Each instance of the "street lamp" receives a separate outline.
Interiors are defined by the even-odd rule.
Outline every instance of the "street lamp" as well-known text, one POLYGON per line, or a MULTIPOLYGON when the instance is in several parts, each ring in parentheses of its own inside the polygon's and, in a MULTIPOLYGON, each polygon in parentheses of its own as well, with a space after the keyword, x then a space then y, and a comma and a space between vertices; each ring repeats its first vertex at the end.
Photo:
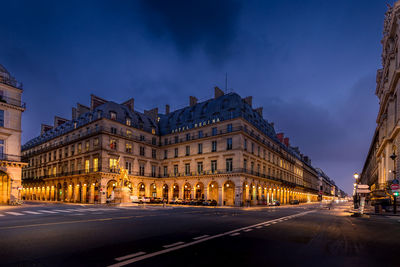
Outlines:
POLYGON ((353 177, 355 178, 354 191, 355 189, 354 194, 353 200, 354 204, 354 209, 357 209, 359 205, 359 200, 357 194, 357 187, 359 175, 356 171, 356 173, 354 173, 353 177))

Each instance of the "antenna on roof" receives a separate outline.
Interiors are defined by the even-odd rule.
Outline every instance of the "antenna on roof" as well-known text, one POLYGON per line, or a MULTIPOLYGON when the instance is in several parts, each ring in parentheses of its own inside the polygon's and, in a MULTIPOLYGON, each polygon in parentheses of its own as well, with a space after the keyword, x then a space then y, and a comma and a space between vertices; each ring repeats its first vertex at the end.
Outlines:
POLYGON ((225 93, 228 93, 228 76, 226 71, 225 80, 225 93))

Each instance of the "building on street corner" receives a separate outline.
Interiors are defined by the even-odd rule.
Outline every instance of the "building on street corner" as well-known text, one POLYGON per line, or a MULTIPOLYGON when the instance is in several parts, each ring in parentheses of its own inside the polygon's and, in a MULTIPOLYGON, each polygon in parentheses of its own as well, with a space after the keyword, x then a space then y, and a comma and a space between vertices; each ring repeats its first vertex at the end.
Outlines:
POLYGON ((0 64, 0 204, 8 204, 21 198, 21 192, 22 188, 21 183, 21 173, 22 167, 26 165, 21 159, 21 115, 25 108, 25 103, 21 102, 22 89, 22 85, 0 64))
MULTIPOLYGON (((41 135, 27 142, 22 148, 22 154, 28 164, 23 170, 23 199, 47 201, 58 201, 88 203, 105 203, 115 187, 119 176, 119 164, 128 172, 129 188, 131 196, 164 198, 170 201, 175 198, 214 200, 220 205, 229 205, 233 206, 267 204, 277 200, 284 205, 294 198, 302 202, 317 201, 319 189, 319 180, 317 171, 311 166, 311 160, 300 153, 299 149, 291 146, 287 137, 282 133, 276 133, 273 124, 263 119, 262 108, 252 108, 252 97, 243 98, 235 93, 225 93, 216 86, 214 98, 201 102, 191 95, 188 107, 172 111, 167 104, 163 114, 156 108, 141 113, 134 109, 134 99, 130 99, 120 104, 91 95, 90 106, 79 104, 72 111, 72 120, 54 117, 54 125, 41 125, 41 135)), ((335 195, 328 190, 325 197, 333 199, 335 195)))

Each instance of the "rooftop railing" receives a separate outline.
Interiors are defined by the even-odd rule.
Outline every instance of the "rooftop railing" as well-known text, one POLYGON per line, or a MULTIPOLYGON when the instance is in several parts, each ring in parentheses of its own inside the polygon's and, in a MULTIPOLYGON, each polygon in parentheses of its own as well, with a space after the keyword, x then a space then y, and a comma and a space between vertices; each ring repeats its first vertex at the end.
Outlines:
POLYGON ((23 84, 19 82, 14 79, 4 78, 6 77, 0 77, 0 83, 1 83, 17 88, 22 90, 23 88, 23 84))
POLYGON ((16 99, 5 96, 0 96, 0 102, 5 103, 19 107, 24 108, 26 108, 26 103, 21 101, 20 99, 16 99))

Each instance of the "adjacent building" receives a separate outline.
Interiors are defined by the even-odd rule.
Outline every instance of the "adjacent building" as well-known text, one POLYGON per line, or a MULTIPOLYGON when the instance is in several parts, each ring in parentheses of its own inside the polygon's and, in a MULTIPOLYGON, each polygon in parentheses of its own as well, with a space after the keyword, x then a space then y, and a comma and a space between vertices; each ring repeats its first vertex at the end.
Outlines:
POLYGON ((134 98, 122 103, 117 103, 92 95, 89 107, 79 104, 72 110, 72 120, 55 117, 53 125, 41 125, 41 135, 27 142, 22 148, 23 157, 29 164, 23 168, 23 195, 25 199, 90 203, 104 203, 116 185, 120 165, 128 171, 130 194, 136 196, 157 197, 171 200, 175 198, 188 199, 215 199, 219 205, 229 205, 264 204, 277 200, 284 204, 295 198, 303 202, 317 201, 319 190, 319 179, 317 171, 311 166, 311 160, 300 153, 299 149, 290 146, 289 139, 275 132, 274 125, 263 118, 262 108, 253 108, 252 97, 243 98, 234 92, 226 94, 216 86, 214 98, 201 102, 191 95, 188 107, 172 111, 167 104, 164 113, 160 113, 157 108, 140 113, 134 109, 134 98))
POLYGON ((25 108, 25 103, 21 102, 22 90, 22 85, 0 64, 0 204, 8 204, 17 200, 21 197, 21 173, 22 167, 26 165, 21 160, 21 115, 25 108))
POLYGON ((399 27, 400 19, 400 2, 396 2, 393 7, 389 7, 385 15, 382 43, 382 68, 377 71, 376 80, 376 89, 375 93, 379 99, 379 110, 376 121, 377 126, 373 136, 360 178, 361 183, 370 185, 371 191, 371 196, 375 198, 383 197, 387 197, 389 192, 391 181, 399 177, 400 169, 400 157, 399 153, 400 141, 400 125, 399 121, 400 115, 399 105, 400 97, 400 85, 399 81, 400 75, 400 68, 399 39, 400 31, 399 27))

